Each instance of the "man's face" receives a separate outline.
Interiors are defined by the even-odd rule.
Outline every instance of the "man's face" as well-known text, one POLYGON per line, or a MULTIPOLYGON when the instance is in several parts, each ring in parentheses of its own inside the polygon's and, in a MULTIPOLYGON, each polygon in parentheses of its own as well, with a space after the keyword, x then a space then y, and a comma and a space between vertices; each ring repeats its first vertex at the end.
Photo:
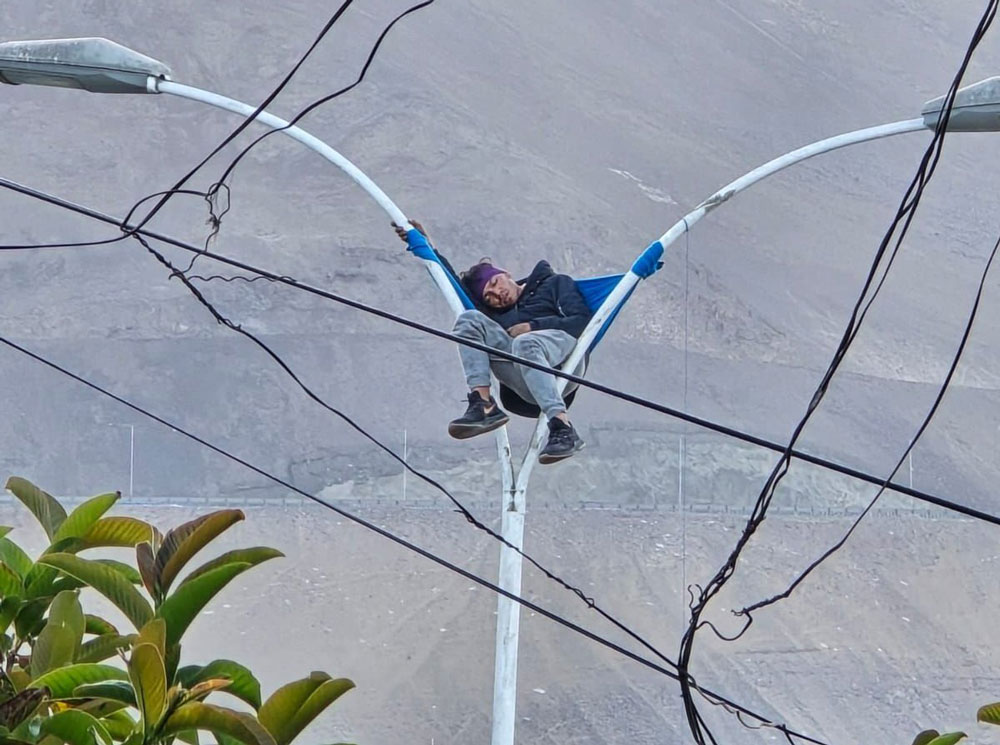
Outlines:
POLYGON ((511 277, 509 273, 504 272, 493 276, 487 282, 483 290, 483 300, 487 306, 497 309, 504 309, 510 307, 516 302, 518 295, 518 285, 511 277))

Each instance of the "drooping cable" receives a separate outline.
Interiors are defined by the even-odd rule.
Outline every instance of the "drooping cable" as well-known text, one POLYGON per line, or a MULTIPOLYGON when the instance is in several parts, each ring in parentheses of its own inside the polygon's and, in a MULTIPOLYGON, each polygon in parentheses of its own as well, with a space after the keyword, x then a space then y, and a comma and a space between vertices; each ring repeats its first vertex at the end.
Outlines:
POLYGON ((600 606, 580 588, 572 585, 501 535, 480 521, 464 504, 439 482, 411 465, 391 448, 373 435, 343 411, 333 406, 315 392, 300 378, 286 361, 256 335, 234 322, 219 311, 191 281, 182 273, 160 252, 153 248, 143 236, 137 232, 132 235, 158 262, 169 270, 171 278, 177 277, 201 305, 205 307, 218 323, 247 338, 276 363, 310 399, 334 415, 402 466, 405 470, 443 494, 469 523, 495 540, 516 552, 536 568, 547 578, 578 597, 586 606, 668 664, 673 664, 667 656, 623 622, 600 606))
MULTIPOLYGON (((256 119, 277 97, 287 86, 333 27, 355 0, 344 0, 324 25, 308 49, 300 57, 275 88, 268 94, 251 115, 247 117, 208 154, 175 183, 170 189, 163 193, 159 200, 147 214, 125 233, 126 238, 137 228, 144 227, 195 174, 244 131, 253 124, 256 119)), ((139 201, 129 212, 124 219, 122 225, 131 224, 134 213, 143 200, 139 201)), ((210 192, 201 194, 211 204, 214 197, 210 192)))
MULTIPOLYGON (((342 517, 399 545, 497 594, 502 595, 552 621, 576 633, 667 677, 677 680, 677 673, 573 622, 540 605, 508 591, 482 577, 453 563, 414 543, 302 489, 235 454, 189 431, 179 424, 162 417, 1 335, 0 343, 61 374, 111 399, 181 435, 302 497, 331 510, 342 517)), ((699 693, 714 703, 756 720, 762 725, 817 745, 828 745, 822 741, 791 730, 713 691, 699 687, 692 681, 699 693)))
MULTIPOLYGON (((219 192, 229 189, 221 178, 207 191, 184 189, 184 185, 212 159, 251 125, 285 88, 333 27, 355 0, 345 0, 327 21, 305 53, 300 57, 281 81, 257 107, 253 113, 247 117, 207 155, 183 176, 169 189, 146 196, 134 204, 120 223, 121 233, 111 238, 93 241, 58 244, 40 244, 31 247, 46 248, 99 246, 119 242, 131 236, 133 232, 147 225, 172 197, 179 194, 197 196, 206 201, 209 211, 210 232, 205 242, 206 248, 219 230, 222 217, 229 208, 227 194, 227 207, 218 211, 219 192), (156 204, 133 225, 133 217, 139 206, 154 198, 158 198, 156 204)), ((426 0, 396 17, 381 33, 374 47, 369 54, 361 75, 353 84, 312 104, 298 114, 293 122, 310 112, 317 106, 350 90, 361 82, 389 30, 403 17, 431 4, 435 0, 426 0)), ((226 171, 227 177, 237 161, 259 142, 260 138, 243 151, 226 171)), ((10 245, 2 247, 11 249, 30 248, 25 245, 10 245)))
MULTIPOLYGON (((288 129, 294 126, 312 111, 352 90, 363 82, 384 40, 395 25, 405 17, 432 4, 436 0, 424 0, 394 17, 381 33, 372 48, 357 78, 351 83, 312 102, 293 116, 287 124, 278 128, 271 129, 259 136, 243 149, 230 163, 219 178, 208 188, 205 197, 211 209, 220 190, 229 190, 228 181, 235 169, 246 155, 264 140, 274 134, 288 129)), ((258 281, 263 277, 252 279, 245 277, 226 277, 217 275, 210 277, 192 277, 204 281, 219 279, 230 281, 238 279, 251 282, 258 281)), ((205 251, 221 227, 221 214, 219 220, 212 222, 213 230, 205 242, 205 251)), ((199 255, 194 255, 183 273, 188 275, 199 255)), ((210 223, 215 215, 212 211, 210 218, 210 223)))
MULTIPOLYGON (((137 229, 138 234, 252 274, 254 278, 238 275, 230 277, 214 276, 225 281, 264 279, 296 289, 441 339, 488 352, 506 360, 547 372, 581 386, 640 407, 660 413, 709 431, 779 453, 784 452, 786 446, 688 413, 682 409, 675 409, 612 387, 497 350, 439 329, 304 283, 286 275, 280 275, 218 253, 208 252, 191 244, 148 229, 137 229)), ((887 488, 922 502, 1000 526, 1000 516, 984 512, 936 495, 891 481, 887 488)), ((0 187, 28 196, 111 225, 119 225, 121 221, 117 218, 0 177, 0 187)), ((876 486, 882 486, 884 479, 851 467, 798 450, 794 449, 790 452, 794 458, 876 486)), ((7 250, 27 250, 35 246, 17 246, 7 250)), ((190 280, 214 278, 189 275, 190 280)))
MULTIPOLYGON (((921 160, 917 172, 905 193, 895 217, 880 243, 843 335, 830 364, 781 456, 775 465, 757 499, 751 514, 733 550, 723 565, 704 587, 699 587, 699 593, 692 604, 688 627, 682 638, 678 658, 681 692, 690 731, 697 745, 706 745, 706 738, 714 740, 699 711, 687 678, 697 631, 704 625, 714 630, 714 625, 700 620, 705 608, 732 576, 744 549, 765 518, 776 488, 790 467, 792 452, 800 434, 821 402, 835 373, 838 369, 856 335, 862 319, 883 285, 887 273, 918 207, 925 187, 935 170, 950 117, 952 106, 963 76, 974 52, 992 23, 997 10, 997 0, 990 0, 979 22, 946 97, 934 135, 921 160), (866 306, 865 301, 874 283, 886 252, 898 229, 899 235, 882 277, 866 306)), ((749 627, 753 616, 748 616, 742 630, 732 637, 718 636, 728 639, 739 638, 749 627)))
POLYGON ((789 597, 802 582, 819 566, 844 546, 861 522, 874 507, 886 490, 887 485, 898 472, 917 443, 923 435, 937 412, 950 385, 971 335, 972 328, 977 316, 987 277, 1000 247, 1000 237, 998 237, 983 269, 973 304, 968 316, 959 344, 946 375, 928 411, 917 430, 890 473, 864 509, 841 538, 815 560, 793 580, 791 584, 782 592, 743 608, 736 614, 750 618, 753 612, 789 597))

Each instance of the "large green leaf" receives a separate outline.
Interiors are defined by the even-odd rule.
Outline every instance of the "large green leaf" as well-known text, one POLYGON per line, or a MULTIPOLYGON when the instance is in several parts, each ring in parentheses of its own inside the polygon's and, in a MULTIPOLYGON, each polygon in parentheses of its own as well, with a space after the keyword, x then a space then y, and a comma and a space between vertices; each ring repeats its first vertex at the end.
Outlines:
POLYGON ((41 723, 41 732, 58 738, 69 745, 111 745, 112 739, 105 727, 93 716, 85 712, 72 709, 68 709, 43 719, 41 723))
POLYGON ((80 685, 73 690, 72 698, 88 698, 103 699, 120 703, 138 708, 134 689, 131 684, 125 681, 108 681, 106 682, 80 685))
POLYGON ((181 583, 179 587, 218 567, 234 563, 245 563, 255 566, 267 560, 284 556, 283 552, 267 547, 250 547, 252 548, 239 549, 227 552, 201 566, 190 573, 181 583))
POLYGON ((6 598, 0 601, 0 633, 6 632, 10 624, 14 619, 21 608, 21 601, 17 598, 6 598))
POLYGON ((136 730, 136 723, 128 713, 124 711, 117 711, 106 716, 101 720, 107 730, 116 741, 121 742, 127 740, 136 730))
POLYGON ((158 603, 162 600, 162 594, 158 586, 155 565, 155 558, 151 544, 147 542, 140 542, 136 547, 136 556, 138 569, 143 583, 151 597, 158 603))
POLYGON ((118 629, 112 624, 105 619, 92 614, 85 614, 85 633, 99 635, 118 634, 118 629))
POLYGON ((69 591, 59 593, 51 604, 48 619, 32 648, 30 671, 33 679, 37 678, 50 670, 66 665, 72 662, 80 645, 85 629, 85 620, 76 592, 69 591))
POLYGON ((58 570, 43 563, 35 563, 24 578, 25 599, 38 599, 51 598, 54 594, 54 584, 59 575, 58 570))
POLYGON ((0 598, 17 597, 21 597, 24 593, 22 578, 16 571, 0 559, 0 598))
MULTIPOLYGON (((49 597, 56 595, 56 581, 59 575, 57 570, 41 562, 36 562, 27 573, 24 580, 25 592, 25 597, 31 599, 49 597)), ((55 542, 43 552, 43 556, 58 553, 66 553, 73 554, 79 549, 80 545, 79 539, 73 538, 67 538, 55 542)), ((72 589, 63 585, 63 589, 72 589)))
POLYGON ((188 522, 168 532, 156 554, 155 564, 157 584, 164 596, 179 572, 195 554, 216 537, 237 522, 244 519, 243 511, 234 509, 217 511, 188 522))
POLYGON ((117 570, 123 576, 133 585, 141 585, 142 581, 138 571, 129 564, 119 561, 111 559, 102 559, 94 560, 99 563, 117 570))
POLYGON ((54 542, 68 538, 79 538, 84 536, 87 532, 115 503, 121 496, 116 493, 109 493, 94 497, 78 505, 65 519, 59 527, 53 539, 54 542))
POLYGON ((129 649, 136 637, 132 635, 105 634, 91 639, 81 645, 74 662, 81 663, 98 663, 116 655, 120 651, 129 649))
POLYGON ((156 539, 158 532, 151 524, 135 518, 123 516, 114 516, 98 519, 81 538, 82 545, 81 550, 99 547, 133 547, 144 541, 151 542, 156 539))
POLYGON ((161 652, 154 644, 140 643, 133 648, 128 666, 129 675, 136 697, 142 719, 145 736, 149 738, 156 729, 167 707, 167 684, 164 660, 161 652))
POLYGON ((0 725, 9 731, 14 729, 34 713, 34 712, 46 697, 47 693, 42 689, 29 689, 20 692, 0 704, 0 725))
POLYGON ((313 672, 309 677, 289 683, 275 691, 259 709, 258 718, 261 723, 273 736, 278 745, 288 745, 310 722, 339 697, 354 687, 354 683, 347 679, 333 679, 324 672, 313 672))
POLYGON ((189 731, 183 731, 178 733, 176 737, 179 741, 188 745, 200 745, 200 742, 197 730, 191 730, 189 731))
POLYGON ((74 690, 81 685, 118 680, 128 680, 128 675, 124 670, 109 665, 88 663, 72 665, 53 670, 32 681, 30 685, 33 688, 48 688, 53 699, 60 699, 72 697, 74 690))
POLYGON ((136 643, 149 643, 156 647, 163 658, 166 654, 166 623, 162 618, 154 617, 141 629, 136 643))
POLYGON ((15 629, 17 636, 23 639, 36 636, 44 626, 44 615, 51 601, 50 597, 40 599, 20 604, 15 617, 15 629))
POLYGON ((953 745, 968 736, 963 732, 954 732, 941 735, 930 741, 927 745, 953 745))
POLYGON ((914 738, 912 745, 927 745, 941 734, 938 731, 933 729, 929 729, 921 732, 914 738))
POLYGON ((195 685, 204 681, 216 678, 224 678, 230 680, 230 685, 224 689, 224 692, 231 694, 251 705, 255 710, 260 708, 261 702, 260 683, 249 669, 231 660, 219 659, 211 662, 204 666, 195 665, 183 667, 177 671, 177 681, 185 688, 190 689, 195 685))
POLYGON ((104 699, 84 699, 73 698, 63 700, 64 703, 71 708, 86 712, 99 719, 103 719, 110 714, 129 708, 127 704, 121 702, 104 699))
POLYGON ((171 646, 178 642, 188 626, 201 610, 228 582, 252 565, 245 563, 226 565, 213 570, 180 587, 162 603, 155 613, 166 621, 167 629, 167 645, 171 646))
POLYGON ((209 731, 218 736, 231 737, 246 745, 275 745, 273 738, 258 721, 248 714, 201 702, 189 702, 177 708, 167 719, 160 733, 161 736, 167 736, 194 729, 209 731))
POLYGON ((60 503, 51 496, 27 480, 17 477, 11 477, 6 484, 6 488, 30 510, 42 526, 50 540, 54 542, 56 533, 66 517, 66 512, 60 503))
POLYGON ((59 553, 46 555, 40 558, 39 562, 52 567, 78 579, 98 591, 120 609, 138 630, 153 617, 152 608, 133 585, 115 569, 95 561, 87 560, 71 554, 59 553))
POLYGON ((988 704, 979 708, 977 715, 977 721, 996 725, 1000 725, 1000 702, 996 703, 988 704))
POLYGON ((16 572, 23 578, 29 571, 33 564, 32 559, 15 543, 8 538, 0 538, 0 561, 2 561, 16 572))

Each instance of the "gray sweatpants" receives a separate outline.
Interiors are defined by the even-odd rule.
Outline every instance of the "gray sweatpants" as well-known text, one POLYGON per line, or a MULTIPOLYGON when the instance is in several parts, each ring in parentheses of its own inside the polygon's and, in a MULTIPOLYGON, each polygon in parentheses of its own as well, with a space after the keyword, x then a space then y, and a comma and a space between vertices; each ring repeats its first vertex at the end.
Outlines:
MULTIPOLYGON (((454 326, 454 333, 459 336, 550 367, 557 367, 568 357, 576 345, 577 339, 565 331, 553 329, 532 331, 513 338, 496 322, 478 310, 468 310, 460 314, 454 326)), ((556 379, 553 375, 489 355, 483 351, 460 345, 459 351, 469 388, 491 386, 490 370, 499 380, 528 402, 534 402, 550 418, 567 411, 561 395, 557 392, 556 379)), ((571 384, 567 392, 576 387, 571 384)), ((582 361, 579 370, 585 366, 582 361)))

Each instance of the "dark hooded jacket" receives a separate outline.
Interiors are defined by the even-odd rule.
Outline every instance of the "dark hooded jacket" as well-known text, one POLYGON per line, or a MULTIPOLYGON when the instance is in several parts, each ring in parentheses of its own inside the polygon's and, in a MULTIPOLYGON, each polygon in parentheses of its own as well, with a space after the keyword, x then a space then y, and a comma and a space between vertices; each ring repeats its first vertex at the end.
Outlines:
POLYGON ((581 335, 591 317, 592 313, 572 278, 567 275, 555 273, 547 261, 538 262, 529 277, 517 281, 525 286, 517 302, 511 307, 501 310, 482 305, 478 308, 506 329, 520 323, 529 323, 532 330, 557 329, 564 331, 577 338, 581 335))

